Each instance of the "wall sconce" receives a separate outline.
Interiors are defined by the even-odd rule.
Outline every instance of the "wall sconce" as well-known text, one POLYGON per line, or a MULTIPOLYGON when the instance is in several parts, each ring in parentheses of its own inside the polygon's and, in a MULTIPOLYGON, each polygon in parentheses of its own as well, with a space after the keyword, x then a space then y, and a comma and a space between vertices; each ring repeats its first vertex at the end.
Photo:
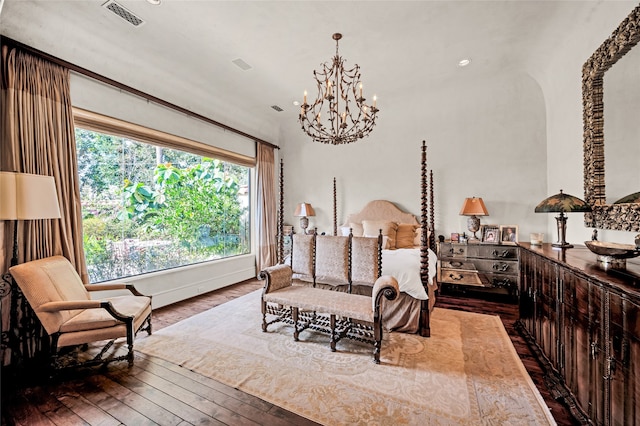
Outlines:
POLYGON ((300 217, 300 226, 302 229, 304 234, 308 233, 306 230, 309 224, 308 216, 315 216, 315 212, 313 208, 309 203, 304 202, 299 204, 298 204, 295 211, 294 216, 300 217))
POLYGON ((556 217, 558 233, 558 240, 556 243, 552 243, 552 246, 562 248, 570 248, 574 246, 566 242, 566 225, 567 217, 563 214, 566 212, 591 212, 592 210, 590 206, 584 201, 578 198, 568 194, 564 194, 560 189, 560 193, 549 197, 542 201, 536 206, 535 211, 537 213, 548 213, 559 212, 560 214, 556 217))
POLYGON ((471 197, 473 198, 466 198, 460 211, 460 215, 470 216, 467 221, 468 231, 473 232, 473 236, 468 239, 470 240, 477 240, 476 232, 480 229, 480 219, 476 216, 487 216, 488 212, 482 198, 471 197))

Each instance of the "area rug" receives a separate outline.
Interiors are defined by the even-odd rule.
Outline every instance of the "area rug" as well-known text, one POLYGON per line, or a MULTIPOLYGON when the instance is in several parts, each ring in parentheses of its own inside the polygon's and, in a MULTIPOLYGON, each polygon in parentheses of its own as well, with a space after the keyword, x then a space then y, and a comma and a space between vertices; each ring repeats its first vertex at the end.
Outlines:
POLYGON ((373 362, 372 347, 358 342, 340 341, 335 352, 331 352, 328 337, 308 330, 301 333, 299 342, 293 340, 291 326, 273 324, 266 333, 261 331, 260 294, 258 290, 137 340, 136 350, 177 364, 253 395, 312 420, 327 425, 498 425, 533 425, 554 424, 552 416, 517 355, 499 317, 436 308, 431 315, 431 338, 406 333, 385 333, 379 366, 373 362))

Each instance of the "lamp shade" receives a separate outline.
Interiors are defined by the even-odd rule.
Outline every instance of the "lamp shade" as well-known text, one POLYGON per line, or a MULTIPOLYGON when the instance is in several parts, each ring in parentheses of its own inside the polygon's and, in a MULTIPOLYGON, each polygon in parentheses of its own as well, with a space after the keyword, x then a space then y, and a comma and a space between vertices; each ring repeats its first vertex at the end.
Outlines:
POLYGON ((461 209, 459 214, 467 216, 484 216, 488 215, 488 212, 482 198, 471 197, 473 198, 466 198, 461 209))
POLYGON ((32 174, 8 172, 0 172, 0 220, 22 220, 43 219, 60 218, 60 213, 54 178, 50 176, 32 174))
POLYGON ((624 197, 614 202, 614 204, 638 203, 640 203, 640 192, 636 192, 636 193, 631 194, 624 197))
POLYGON ((313 208, 309 203, 304 202, 299 204, 298 204, 295 211, 294 216, 299 217, 304 217, 315 216, 315 212, 313 208))
POLYGON ((564 193, 561 189, 559 193, 549 197, 540 202, 535 209, 535 213, 570 212, 591 212, 592 210, 590 206, 584 201, 574 196, 564 193))

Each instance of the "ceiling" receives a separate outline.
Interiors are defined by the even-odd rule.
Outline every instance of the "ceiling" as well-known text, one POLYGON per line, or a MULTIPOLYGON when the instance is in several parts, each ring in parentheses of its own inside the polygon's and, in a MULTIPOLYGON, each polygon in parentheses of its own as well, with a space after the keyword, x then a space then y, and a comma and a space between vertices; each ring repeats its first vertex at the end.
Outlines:
POLYGON ((534 75, 546 66, 546 62, 561 45, 566 34, 591 18, 607 1, 230 1, 163 0, 159 6, 143 0, 118 0, 119 4, 145 21, 143 25, 135 27, 102 6, 106 0, 38 1, 1 0, 0 32, 6 36, 140 90, 222 122, 239 112, 256 117, 265 129, 240 129, 272 134, 282 123, 295 121, 299 109, 292 102, 301 100, 304 89, 314 92, 313 70, 333 56, 336 44, 331 37, 334 32, 341 32, 340 52, 349 64, 360 64, 365 95, 377 94, 379 109, 394 108, 408 92, 427 98, 430 89, 456 84, 460 78, 480 78, 488 73, 523 72, 534 75), (245 71, 232 62, 240 58, 252 67, 245 71), (461 69, 456 63, 463 58, 471 58, 471 65, 461 69), (279 105, 285 111, 276 112, 271 105, 279 105))

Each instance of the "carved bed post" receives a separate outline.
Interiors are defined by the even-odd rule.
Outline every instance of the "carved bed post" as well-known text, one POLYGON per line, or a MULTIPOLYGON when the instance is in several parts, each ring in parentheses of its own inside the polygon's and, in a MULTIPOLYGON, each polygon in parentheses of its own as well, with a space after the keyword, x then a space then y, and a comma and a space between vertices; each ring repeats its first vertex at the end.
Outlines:
POLYGON ((429 187, 430 187, 429 196, 429 200, 430 204, 429 209, 429 246, 434 253, 436 252, 435 237, 434 210, 435 212, 434 203, 434 190, 433 175, 433 171, 431 168, 430 172, 429 187))
POLYGON ((279 207, 277 228, 278 248, 277 259, 279 264, 284 264, 284 237, 283 233, 284 213, 283 214, 284 206, 284 183, 283 164, 283 160, 280 159, 279 187, 280 192, 279 197, 279 207))
MULTIPOLYGON (((429 273, 429 241, 428 230, 429 230, 427 206, 428 202, 427 195, 427 164, 426 141, 423 140, 422 146, 421 165, 421 225, 422 231, 421 236, 420 257, 421 261, 420 268, 421 281, 428 295, 429 273)), ((421 306, 419 332, 422 337, 430 337, 429 304, 429 300, 421 300, 421 306)))
POLYGON ((336 179, 334 176, 333 181, 333 236, 337 236, 337 198, 336 183, 336 179))

